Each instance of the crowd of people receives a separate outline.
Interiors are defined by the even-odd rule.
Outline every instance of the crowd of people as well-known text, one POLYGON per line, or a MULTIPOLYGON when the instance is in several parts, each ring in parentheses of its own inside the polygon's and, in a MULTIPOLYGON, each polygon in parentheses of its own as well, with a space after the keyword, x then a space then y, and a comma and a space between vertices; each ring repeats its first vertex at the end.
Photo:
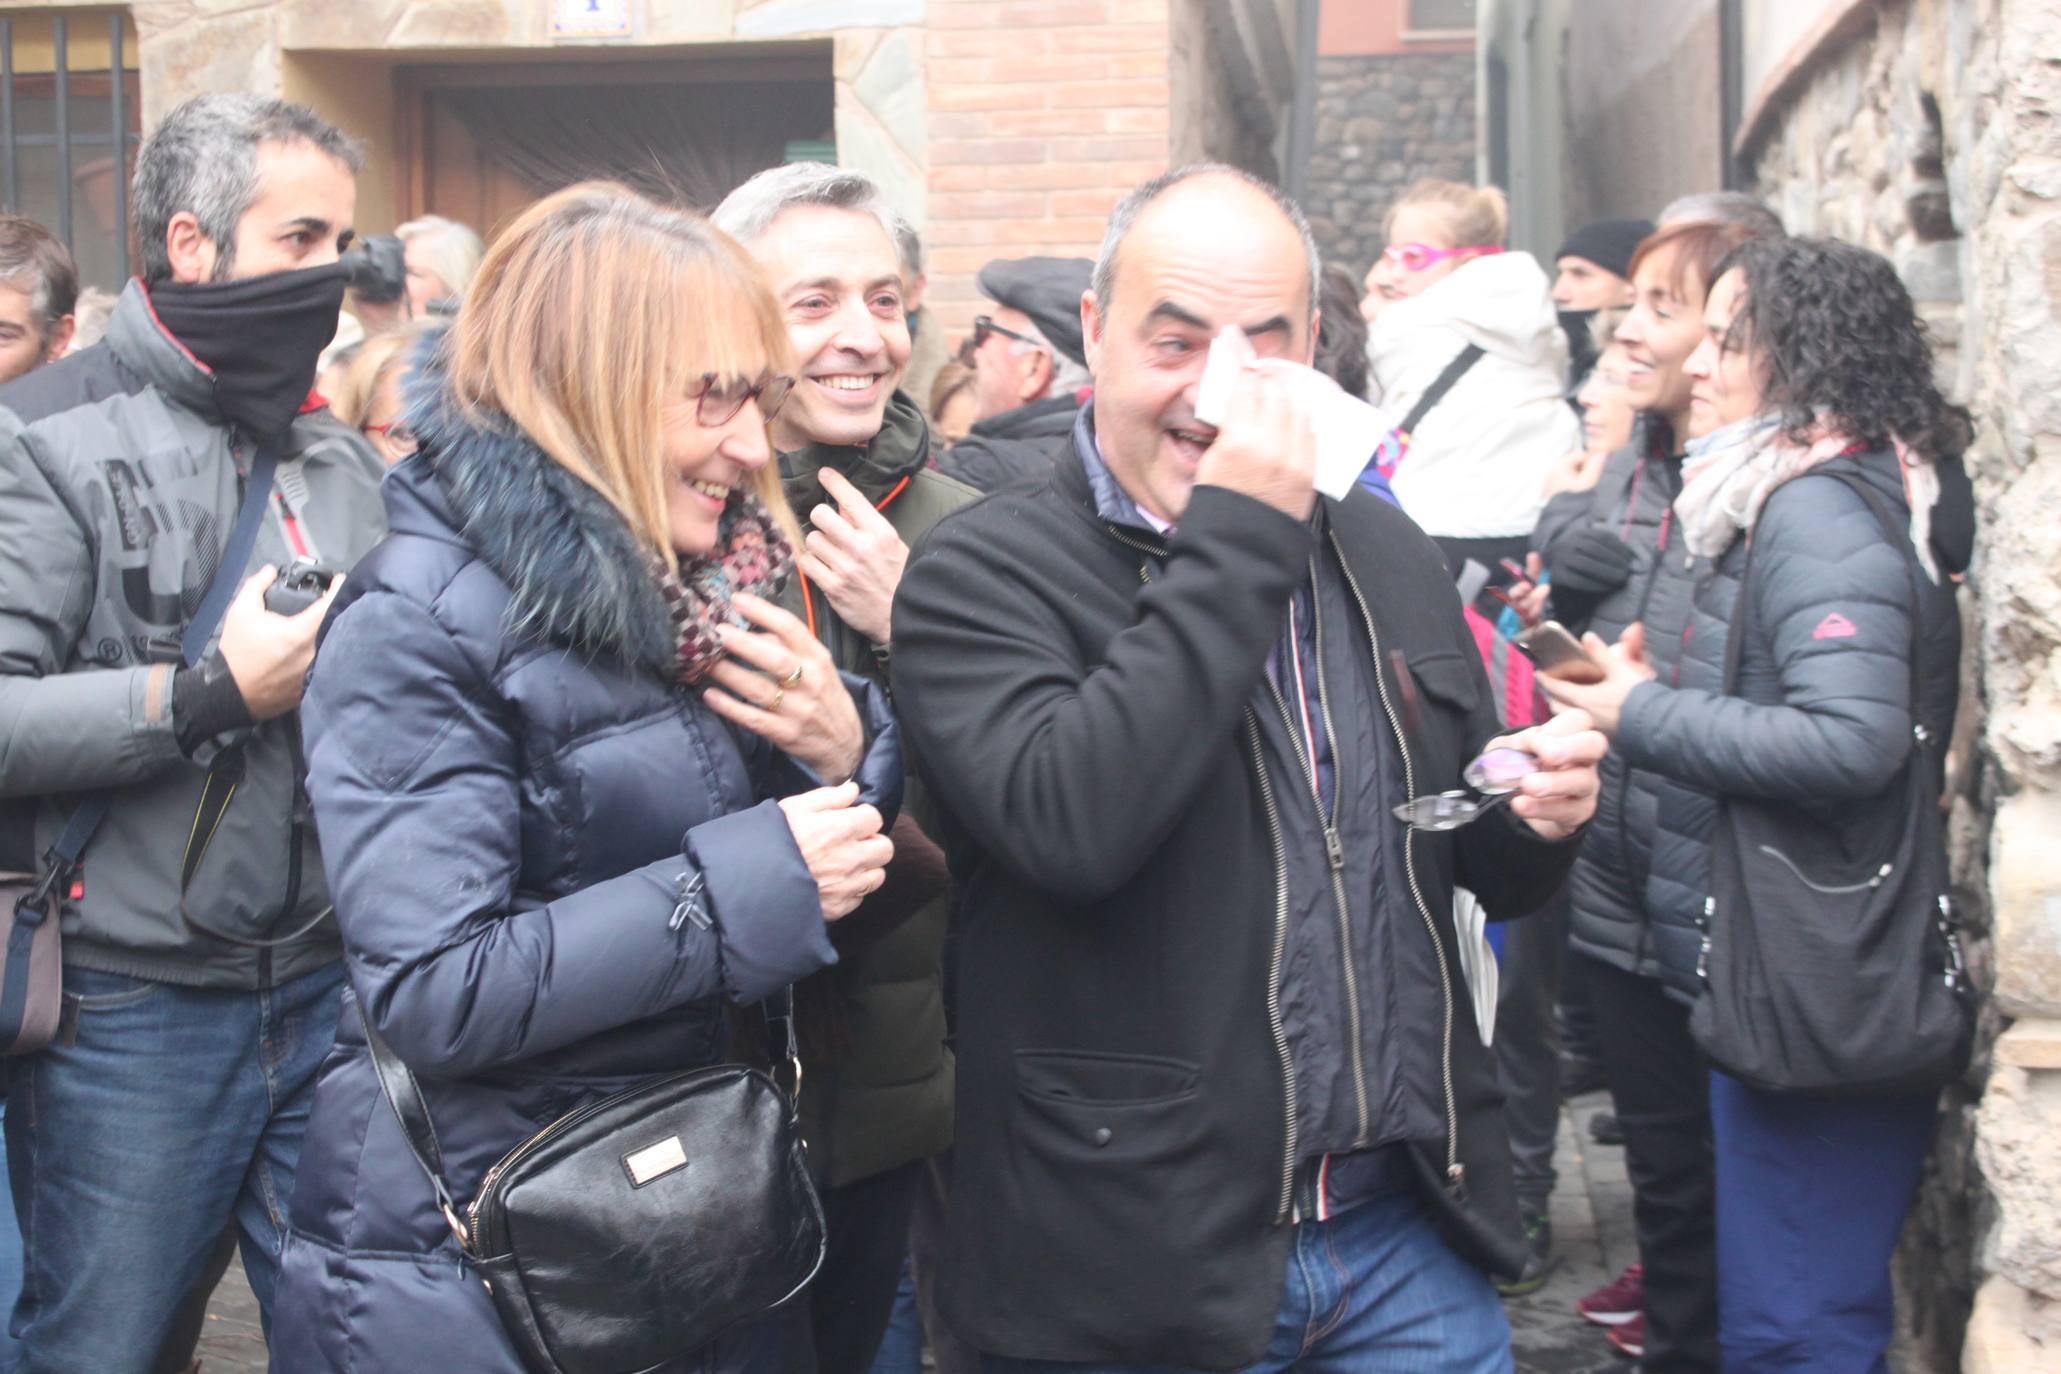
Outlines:
POLYGON ((1365 278, 1321 258, 1300 208, 1246 171, 1198 163, 1142 183, 1115 206, 1097 257, 997 259, 976 277, 986 304, 955 352, 928 308, 921 236, 866 175, 813 162, 761 171, 703 214, 599 181, 545 195, 492 237, 433 215, 355 247, 357 144, 303 106, 232 94, 182 104, 143 143, 131 202, 140 263, 97 339, 64 246, 28 220, 0 217, 0 861, 14 875, 0 983, 10 1219, 0 1218, 0 1370, 145 1374, 190 1369, 204 1302, 239 1252, 277 1371, 711 1370, 824 1374, 1511 1370, 1506 1297, 1537 1291, 1555 1261, 1548 1208, 1562 1095, 1606 1084, 1633 1186, 1640 1262, 1576 1306, 1645 1371, 1879 1371, 1894 1328, 1889 1263, 1960 1045, 1874 1015, 1869 1069, 1836 1044, 1748 1053, 1793 1025, 1785 978, 1828 1007, 1936 987, 1964 1002, 1949 907, 1921 884, 1959 680, 1955 582, 1973 555, 1969 414, 1941 395, 1911 298, 1879 255, 1787 234, 1757 202, 1726 193, 1574 229, 1548 267, 1511 245, 1500 190, 1427 180, 1399 197, 1365 278), (1386 431, 1343 500, 1319 491, 1324 399, 1341 390, 1378 408, 1386 431), (784 1104, 770 1124, 696 1093, 742 1063, 784 1104), (1772 931, 1778 911, 1859 901, 1874 924, 1772 931), (1213 344, 1241 332, 1251 355, 1203 402, 1213 344), (1916 904, 1923 955, 1887 963, 1888 935, 1916 904), (1811 937, 1802 972, 1738 951, 1811 937))

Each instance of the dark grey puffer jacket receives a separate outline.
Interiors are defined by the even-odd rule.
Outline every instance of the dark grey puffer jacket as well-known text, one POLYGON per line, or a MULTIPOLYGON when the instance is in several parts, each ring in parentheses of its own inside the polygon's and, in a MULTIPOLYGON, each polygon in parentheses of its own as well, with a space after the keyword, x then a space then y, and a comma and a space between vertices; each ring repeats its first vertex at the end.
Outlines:
MULTIPOLYGON (((1544 511, 1533 542, 1551 564, 1553 546, 1565 535, 1586 525, 1600 525, 1627 542, 1635 563, 1628 583, 1602 599, 1585 621, 1568 620, 1571 630, 1591 629, 1612 642, 1632 623, 1650 617, 1649 625, 1681 626, 1687 620, 1693 581, 1681 578, 1656 579, 1661 563, 1670 556, 1679 567, 1684 549, 1669 512, 1680 489, 1681 458, 1653 438, 1644 423, 1631 443, 1610 456, 1594 489, 1556 495, 1544 511)), ((1598 809, 1569 882, 1572 938, 1577 949, 1614 966, 1646 976, 1659 976, 1659 960, 1649 933, 1644 894, 1654 867, 1653 847, 1663 778, 1630 766, 1622 750, 1614 747, 1603 761, 1598 809)))
MULTIPOLYGON (((1743 598, 1747 617, 1735 694, 1720 694, 1727 644, 1740 612, 1748 541, 1740 539, 1714 561, 1676 554, 1661 559, 1645 601, 1646 650, 1658 676, 1628 697, 1613 749, 1651 800, 1650 829, 1641 813, 1625 813, 1624 829, 1639 828, 1649 862, 1639 876, 1640 923, 1636 966, 1625 963, 1621 945, 1600 944, 1595 918, 1577 906, 1576 947, 1612 963, 1657 975, 1671 993, 1687 1001, 1696 995, 1697 920, 1707 893, 1710 838, 1720 796, 1779 798, 1866 826, 1880 808, 1903 804, 1892 784, 1910 753, 1914 719, 1941 733, 1951 725, 1958 688, 1959 627, 1952 586, 1919 576, 1920 668, 1916 703, 1911 696, 1912 615, 1910 549, 1889 543, 1868 504, 1829 472, 1858 473, 1885 496, 1902 523, 1907 506, 1895 455, 1878 451, 1843 457, 1785 485, 1769 499, 1756 525, 1754 559, 1743 598)), ((1584 852, 1576 872, 1588 879, 1576 898, 1595 889, 1594 854, 1584 852)), ((1807 869, 1813 856, 1793 855, 1807 869)))
MULTIPOLYGON (((172 668, 155 645, 173 645, 207 588, 236 515, 254 446, 217 408, 213 377, 159 324, 142 283, 132 280, 116 305, 104 341, 0 388, 0 797, 33 806, 33 845, 15 844, 40 855, 57 838, 83 791, 111 791, 113 808, 87 850, 84 879, 62 913, 66 964, 185 986, 266 987, 333 963, 339 949, 315 835, 296 800, 300 768, 292 714, 205 741, 191 758, 181 751, 172 706, 172 668), (213 929, 250 939, 284 939, 275 949, 225 943, 181 919, 181 870, 209 767, 230 744, 241 745, 243 777, 191 880, 185 904, 213 929)), ((264 563, 282 567, 302 551, 347 570, 385 529, 378 488, 386 469, 360 436, 318 406, 298 415, 280 446, 277 490, 242 578, 264 563)))

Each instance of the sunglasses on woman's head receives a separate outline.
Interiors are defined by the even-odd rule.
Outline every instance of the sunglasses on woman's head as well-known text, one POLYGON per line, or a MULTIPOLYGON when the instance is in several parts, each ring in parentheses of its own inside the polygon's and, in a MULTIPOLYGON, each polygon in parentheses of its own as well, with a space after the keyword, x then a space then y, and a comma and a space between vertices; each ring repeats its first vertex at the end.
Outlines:
POLYGON ((696 396, 697 420, 702 426, 713 428, 727 423, 739 413, 746 402, 757 399, 762 418, 770 421, 778 412, 794 387, 794 378, 783 375, 766 377, 755 383, 747 383, 737 378, 723 378, 714 373, 704 373, 696 396))
POLYGON ((1495 256, 1504 251, 1500 246, 1478 245, 1441 249, 1419 242, 1412 242, 1387 246, 1382 253, 1382 258, 1409 272, 1420 272, 1437 262, 1453 257, 1495 256))

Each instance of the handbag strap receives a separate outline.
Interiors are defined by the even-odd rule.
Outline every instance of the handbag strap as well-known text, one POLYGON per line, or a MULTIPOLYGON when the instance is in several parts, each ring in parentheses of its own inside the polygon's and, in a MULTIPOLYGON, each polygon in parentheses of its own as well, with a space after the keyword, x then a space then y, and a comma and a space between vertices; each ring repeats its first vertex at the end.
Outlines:
MULTIPOLYGON (((1817 476, 1840 482, 1859 495, 1868 507, 1893 548, 1901 552, 1911 592, 1911 649, 1909 657, 1909 707, 1917 740, 1922 743, 1930 738, 1930 731, 1917 719, 1920 684, 1919 654, 1922 642, 1922 588, 1915 551, 1908 547, 1909 537, 1880 491, 1855 473, 1819 470, 1796 480, 1817 476)), ((1735 695, 1741 653, 1750 607, 1749 583, 1756 542, 1749 532, 1747 558, 1741 574, 1738 608, 1726 647, 1721 693, 1735 695)))
MULTIPOLYGON (((188 667, 197 665, 224 617, 251 555, 273 489, 278 462, 276 448, 266 443, 256 451, 231 536, 192 620, 183 629, 180 640, 181 657, 188 667)), ((75 809, 48 854, 42 876, 22 903, 45 913, 52 898, 61 899, 61 889, 75 873, 89 843, 111 810, 112 795, 101 791, 87 796, 75 809)))
POLYGON ((1397 428, 1407 438, 1429 412, 1440 403, 1452 388, 1484 355, 1485 351, 1480 345, 1469 343, 1452 359, 1421 396, 1397 428))
MULTIPOLYGON (((471 1237, 443 1178, 443 1157, 429 1109, 415 1074, 374 1029, 361 1002, 357 1007, 371 1059, 386 1098, 400 1126, 406 1144, 433 1190, 439 1209, 462 1249, 471 1254, 471 1237)), ((793 1026, 794 996, 791 984, 780 994, 776 1011, 771 998, 759 1005, 769 1026, 769 1043, 783 1053, 794 1074, 794 1086, 787 1091, 790 1112, 799 1095, 801 1069, 793 1026)))

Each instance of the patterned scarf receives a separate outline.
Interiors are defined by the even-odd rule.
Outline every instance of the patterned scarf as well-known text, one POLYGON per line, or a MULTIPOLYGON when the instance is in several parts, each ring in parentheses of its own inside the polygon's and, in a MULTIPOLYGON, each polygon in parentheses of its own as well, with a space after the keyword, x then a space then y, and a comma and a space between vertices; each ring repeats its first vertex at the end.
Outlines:
MULTIPOLYGON (((1750 533, 1770 496, 1783 484, 1855 449, 1854 440, 1834 427, 1822 426, 1808 447, 1786 441, 1775 419, 1756 417, 1731 424, 1688 444, 1681 491, 1673 505, 1691 554, 1715 559, 1742 533, 1750 533)), ((1910 536, 1923 568, 1936 584, 1940 579, 1929 544, 1932 509, 1939 497, 1939 478, 1931 462, 1908 448, 1900 438, 1893 441, 1910 510, 1910 536)))
POLYGON ((688 685, 699 681, 726 655, 717 631, 725 623, 748 629, 748 624, 730 608, 733 595, 743 590, 770 600, 778 596, 792 570, 795 556, 787 539, 760 498, 750 491, 738 490, 720 519, 716 549, 706 556, 683 561, 677 574, 661 558, 653 557, 653 567, 673 621, 678 643, 677 680, 688 685))

